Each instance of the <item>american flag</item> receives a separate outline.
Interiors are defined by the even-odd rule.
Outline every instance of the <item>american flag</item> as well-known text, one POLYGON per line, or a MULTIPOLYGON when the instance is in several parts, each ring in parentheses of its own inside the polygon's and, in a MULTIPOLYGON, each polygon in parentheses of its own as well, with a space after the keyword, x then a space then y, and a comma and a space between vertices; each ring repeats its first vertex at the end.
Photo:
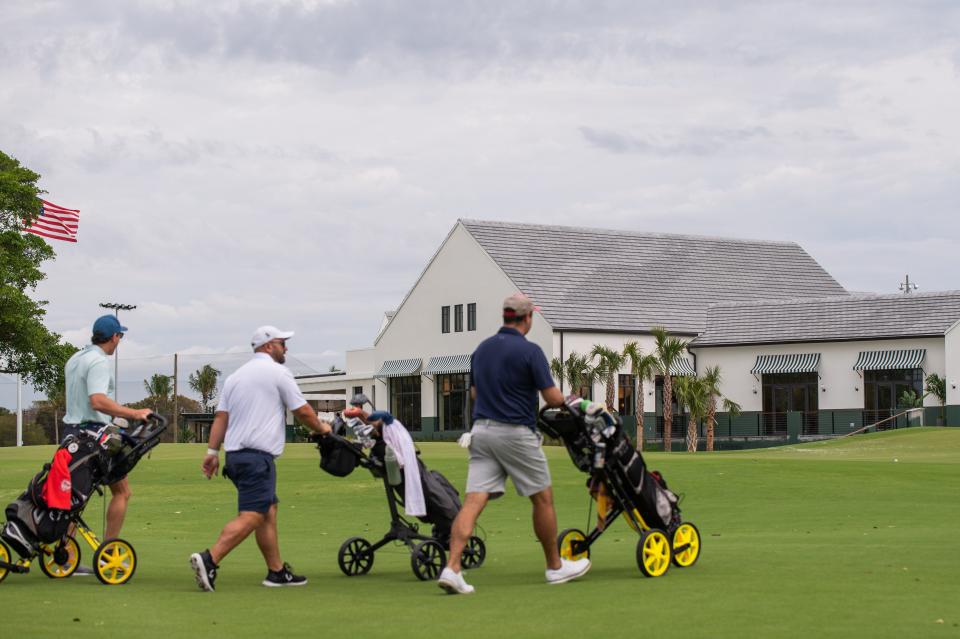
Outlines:
POLYGON ((41 199, 41 210, 40 214, 29 228, 23 229, 27 232, 48 238, 70 242, 77 242, 77 237, 79 222, 79 211, 65 208, 41 199))

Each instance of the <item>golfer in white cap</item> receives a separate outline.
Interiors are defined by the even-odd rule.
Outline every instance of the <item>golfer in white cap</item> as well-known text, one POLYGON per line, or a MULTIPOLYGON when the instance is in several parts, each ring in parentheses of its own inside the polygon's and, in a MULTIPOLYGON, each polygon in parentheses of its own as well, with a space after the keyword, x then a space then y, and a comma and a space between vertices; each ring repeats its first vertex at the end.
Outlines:
POLYGON ((320 420, 299 391, 291 371, 284 366, 287 340, 295 334, 272 326, 262 326, 255 331, 251 340, 254 357, 226 379, 211 429, 207 453, 201 468, 208 480, 217 473, 219 466, 219 450, 222 443, 227 453, 223 474, 236 485, 238 493, 238 515, 225 525, 216 543, 207 550, 192 554, 190 560, 199 588, 213 592, 219 564, 223 558, 253 532, 268 569, 263 585, 272 587, 305 585, 306 578, 293 573, 290 565, 282 561, 278 545, 277 518, 276 471, 274 461, 283 452, 285 439, 285 409, 291 410, 296 417, 313 431, 323 434, 331 432, 330 424, 320 420))

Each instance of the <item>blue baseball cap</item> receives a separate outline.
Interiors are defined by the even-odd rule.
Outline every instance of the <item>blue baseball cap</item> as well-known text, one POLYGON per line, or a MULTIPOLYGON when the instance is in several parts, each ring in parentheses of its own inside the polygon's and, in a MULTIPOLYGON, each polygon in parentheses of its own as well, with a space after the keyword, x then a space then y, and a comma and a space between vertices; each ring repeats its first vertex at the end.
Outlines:
POLYGON ((123 333, 127 331, 127 327, 122 326, 114 315, 105 315, 100 317, 94 322, 92 331, 93 337, 101 339, 109 338, 118 333, 123 333))

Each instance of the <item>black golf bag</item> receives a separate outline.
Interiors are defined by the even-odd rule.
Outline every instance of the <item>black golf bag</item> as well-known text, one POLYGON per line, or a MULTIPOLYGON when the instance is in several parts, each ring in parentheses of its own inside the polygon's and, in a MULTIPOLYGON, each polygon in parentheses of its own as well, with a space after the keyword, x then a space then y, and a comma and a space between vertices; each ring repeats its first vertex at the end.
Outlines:
POLYGON ((70 491, 70 509, 50 508, 44 496, 44 489, 50 477, 52 463, 47 463, 39 473, 32 478, 24 492, 14 501, 7 506, 5 511, 6 523, 0 535, 21 557, 28 558, 36 555, 39 545, 55 543, 65 535, 70 523, 83 509, 90 497, 99 487, 108 469, 107 453, 98 441, 98 435, 82 431, 76 436, 68 437, 57 451, 66 450, 70 455, 68 468, 69 478, 60 478, 64 488, 70 491))

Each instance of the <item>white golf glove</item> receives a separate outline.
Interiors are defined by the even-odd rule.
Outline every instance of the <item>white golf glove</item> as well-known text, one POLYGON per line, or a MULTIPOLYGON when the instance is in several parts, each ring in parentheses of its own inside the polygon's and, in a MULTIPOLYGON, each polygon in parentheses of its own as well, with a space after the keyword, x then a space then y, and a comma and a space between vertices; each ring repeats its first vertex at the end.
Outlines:
POLYGON ((458 445, 464 449, 468 449, 470 445, 472 438, 472 434, 469 432, 465 432, 467 433, 462 434, 458 440, 458 445))

